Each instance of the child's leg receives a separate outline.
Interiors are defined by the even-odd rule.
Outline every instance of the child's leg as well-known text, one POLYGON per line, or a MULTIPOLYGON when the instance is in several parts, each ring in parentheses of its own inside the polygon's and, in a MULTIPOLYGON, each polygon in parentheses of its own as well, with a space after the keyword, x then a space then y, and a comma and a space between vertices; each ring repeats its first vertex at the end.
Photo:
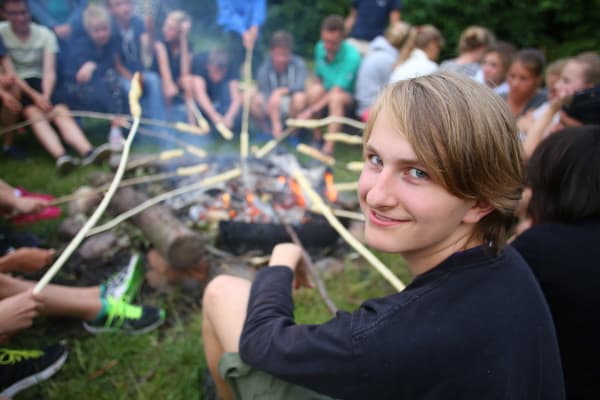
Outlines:
POLYGON ((53 111, 59 114, 53 120, 63 138, 63 139, 77 151, 80 156, 85 156, 93 148, 71 115, 69 115, 70 111, 64 104, 59 104, 54 107, 53 111))
MULTIPOLYGON (((102 309, 102 303, 100 299, 100 289, 98 286, 81 288, 50 284, 42 290, 43 304, 42 314, 58 316, 79 318, 85 320, 91 320, 95 318, 102 309)), ((30 289, 34 287, 36 282, 15 278, 6 274, 0 274, 0 298, 5 298, 30 289)))
POLYGON ((32 121, 32 129, 38 140, 54 159, 57 159, 65 154, 65 150, 60 141, 56 133, 40 109, 36 106, 30 105, 24 109, 23 114, 27 119, 32 121))
POLYGON ((215 382, 221 399, 232 399, 233 397, 226 382, 221 377, 218 370, 219 360, 224 352, 239 352, 239 342, 245 318, 251 283, 247 280, 231 276, 221 275, 210 282, 205 290, 203 298, 203 320, 202 331, 205 355, 209 370, 215 382))

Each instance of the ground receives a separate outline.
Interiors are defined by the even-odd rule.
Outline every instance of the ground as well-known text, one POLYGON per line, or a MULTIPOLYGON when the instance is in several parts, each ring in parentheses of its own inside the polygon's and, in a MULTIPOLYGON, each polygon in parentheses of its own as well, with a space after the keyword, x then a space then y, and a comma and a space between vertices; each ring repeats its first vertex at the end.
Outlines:
MULTIPOLYGON (((118 334, 93 336, 84 331, 79 321, 60 319, 39 319, 33 327, 14 336, 7 346, 19 348, 38 347, 61 340, 67 340, 70 352, 67 363, 59 373, 49 380, 18 395, 16 399, 80 399, 84 398, 111 399, 202 399, 204 377, 206 372, 201 339, 201 307, 199 299, 190 297, 183 287, 176 287, 168 293, 159 293, 145 286, 138 301, 161 306, 167 310, 167 322, 156 331, 144 335, 130 336, 118 334)), ((65 177, 58 176, 52 159, 40 149, 34 139, 19 136, 17 143, 30 155, 27 160, 12 160, 3 158, 0 164, 0 177, 11 184, 58 196, 68 194, 86 182, 86 178, 96 167, 81 168, 65 177)), ((349 248, 334 254, 341 262, 344 270, 324 273, 325 283, 330 296, 341 310, 352 310, 367 298, 394 292, 389 284, 349 248)), ((327 320, 330 315, 316 291, 303 290, 295 294, 297 320, 301 323, 317 323, 327 320)), ((357 147, 337 146, 338 166, 334 169, 336 182, 356 179, 357 174, 344 170, 346 162, 361 159, 357 147)), ((59 247, 63 245, 55 236, 59 220, 53 220, 26 227, 42 237, 47 238, 49 245, 59 247)), ((73 284, 85 284, 94 282, 77 282, 77 259, 73 258, 55 281, 73 284)), ((106 125, 85 121, 84 126, 93 143, 98 144, 106 138, 106 125)), ((402 261, 394 257, 378 254, 382 261, 392 269, 404 282, 408 282, 408 275, 402 261)), ((142 145, 136 144, 136 152, 158 152, 156 144, 147 141, 142 145)), ((113 266, 99 263, 96 268, 105 268, 97 276, 106 275, 113 266)))

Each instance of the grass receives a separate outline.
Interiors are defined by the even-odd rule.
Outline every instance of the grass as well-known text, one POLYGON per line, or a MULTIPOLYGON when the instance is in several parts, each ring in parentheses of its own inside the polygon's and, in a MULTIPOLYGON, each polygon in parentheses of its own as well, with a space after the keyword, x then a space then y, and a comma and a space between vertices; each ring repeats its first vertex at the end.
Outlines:
MULTIPOLYGON (((113 400, 120 399, 202 399, 203 378, 206 371, 201 340, 201 310, 194 308, 183 314, 179 314, 177 305, 181 298, 176 290, 169 295, 151 296, 148 302, 166 308, 169 317, 167 323, 152 333, 136 336, 114 334, 94 336, 85 333, 78 322, 60 319, 40 319, 29 329, 13 336, 10 345, 17 348, 35 347, 65 339, 69 341, 70 354, 67 363, 59 373, 49 380, 19 394, 16 399, 76 399, 89 398, 113 400)), ((86 177, 95 167, 82 168, 65 177, 58 177, 53 160, 33 141, 19 137, 17 143, 25 148, 30 157, 26 162, 3 159, 0 165, 0 177, 12 185, 20 185, 28 189, 60 196, 71 192, 81 185, 87 184, 86 177)), ((340 309, 349 311, 356 308, 365 299, 394 292, 391 286, 372 268, 348 249, 343 260, 344 270, 340 273, 325 273, 324 280, 330 296, 340 309)), ((301 323, 320 323, 331 317, 315 290, 301 290, 295 294, 297 320, 301 323)), ((359 159, 360 155, 356 147, 340 146, 335 150, 339 166, 335 168, 336 181, 349 181, 357 179, 357 174, 344 170, 345 163, 359 159)), ((53 219, 26 228, 53 242, 59 221, 53 219)), ((405 283, 410 279, 401 259, 377 254, 405 283)), ((104 124, 85 125, 94 143, 100 143, 106 132, 104 124)), ((217 148, 210 153, 222 151, 217 148)))

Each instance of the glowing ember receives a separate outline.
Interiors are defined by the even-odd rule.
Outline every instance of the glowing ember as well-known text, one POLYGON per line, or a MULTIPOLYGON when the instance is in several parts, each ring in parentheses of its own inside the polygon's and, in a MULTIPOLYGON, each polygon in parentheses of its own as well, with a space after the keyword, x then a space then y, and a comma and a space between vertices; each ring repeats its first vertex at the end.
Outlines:
POLYGON ((325 193, 324 193, 327 200, 331 202, 335 202, 337 200, 338 196, 338 192, 335 187, 334 184, 333 179, 333 175, 331 172, 327 172, 324 176, 325 186, 325 193))
POLYGON ((299 185, 295 180, 290 178, 288 182, 290 188, 295 199, 297 203, 300 207, 305 207, 306 205, 306 201, 302 193, 302 191, 299 185))

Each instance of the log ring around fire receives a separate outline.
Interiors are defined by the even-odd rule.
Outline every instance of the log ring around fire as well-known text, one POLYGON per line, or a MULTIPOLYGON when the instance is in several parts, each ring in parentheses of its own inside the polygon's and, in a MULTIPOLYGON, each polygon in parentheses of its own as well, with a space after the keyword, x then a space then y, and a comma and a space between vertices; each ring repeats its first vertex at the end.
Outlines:
MULTIPOLYGON (((279 243, 292 241, 282 225, 275 223, 252 223, 237 221, 220 221, 218 243, 219 247, 236 255, 240 255, 250 251, 260 251, 264 253, 270 253, 275 245, 279 243)), ((293 227, 306 250, 310 252, 318 251, 334 245, 340 235, 328 224, 324 217, 310 212, 311 219, 307 222, 293 227)), ((341 220, 342 224, 347 225, 347 220, 341 220)))

